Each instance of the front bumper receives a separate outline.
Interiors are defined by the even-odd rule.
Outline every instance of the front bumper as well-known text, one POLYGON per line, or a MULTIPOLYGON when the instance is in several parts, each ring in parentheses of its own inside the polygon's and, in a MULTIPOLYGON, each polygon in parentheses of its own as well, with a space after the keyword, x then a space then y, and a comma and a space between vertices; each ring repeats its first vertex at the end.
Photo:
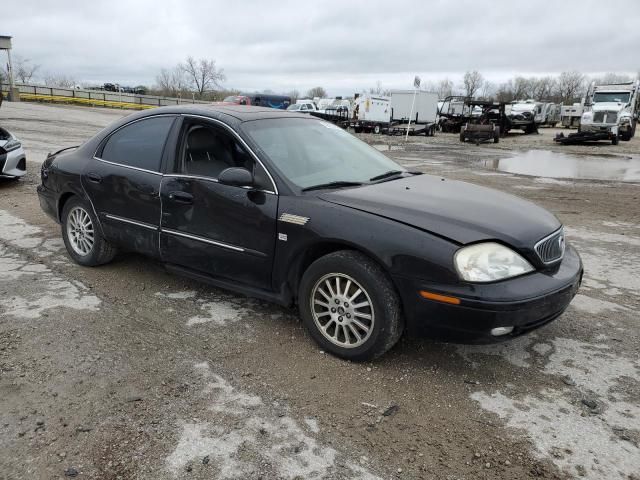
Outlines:
POLYGON ((567 246, 564 258, 554 269, 546 272, 541 271, 504 281, 487 284, 464 284, 446 289, 414 280, 401 278, 394 279, 403 295, 403 305, 409 333, 462 343, 491 343, 501 341, 521 335, 551 322, 563 313, 577 292, 582 280, 583 268, 579 255, 572 247, 567 246), (460 298, 460 305, 454 305, 422 298, 419 294, 420 289, 460 298), (493 336, 491 330, 498 327, 513 327, 513 331, 507 335, 493 336))
POLYGON ((0 155, 0 177, 17 178, 26 174, 26 155, 23 148, 21 147, 17 149, 0 155))

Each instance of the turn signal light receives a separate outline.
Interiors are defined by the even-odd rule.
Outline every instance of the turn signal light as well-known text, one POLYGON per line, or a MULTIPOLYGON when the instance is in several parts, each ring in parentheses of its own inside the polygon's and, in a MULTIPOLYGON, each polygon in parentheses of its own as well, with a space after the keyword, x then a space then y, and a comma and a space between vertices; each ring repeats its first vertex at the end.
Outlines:
POLYGON ((462 302, 459 298, 438 294, 426 291, 419 291, 420 296, 426 299, 437 301, 450 304, 458 305, 462 302))

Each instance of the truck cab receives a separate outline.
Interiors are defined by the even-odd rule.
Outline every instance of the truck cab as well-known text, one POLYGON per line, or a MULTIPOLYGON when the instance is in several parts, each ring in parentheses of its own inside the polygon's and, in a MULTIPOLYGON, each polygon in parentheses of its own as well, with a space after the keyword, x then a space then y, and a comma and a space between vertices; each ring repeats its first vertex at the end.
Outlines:
POLYGON ((640 108, 640 80, 621 84, 598 85, 592 84, 587 95, 584 112, 581 119, 580 132, 608 133, 611 137, 613 143, 617 143, 618 138, 624 141, 629 141, 635 134, 640 108))

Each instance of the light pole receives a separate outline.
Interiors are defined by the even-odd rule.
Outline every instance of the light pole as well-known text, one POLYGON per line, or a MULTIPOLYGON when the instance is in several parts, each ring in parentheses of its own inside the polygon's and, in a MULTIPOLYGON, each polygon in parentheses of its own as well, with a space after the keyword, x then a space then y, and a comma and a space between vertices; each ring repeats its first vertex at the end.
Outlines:
POLYGON ((17 102, 20 100, 19 93, 18 89, 14 85, 13 73, 13 69, 12 65, 10 52, 11 48, 11 41, 12 37, 8 36, 0 35, 0 50, 6 50, 8 59, 8 69, 9 85, 8 100, 11 101, 17 102))

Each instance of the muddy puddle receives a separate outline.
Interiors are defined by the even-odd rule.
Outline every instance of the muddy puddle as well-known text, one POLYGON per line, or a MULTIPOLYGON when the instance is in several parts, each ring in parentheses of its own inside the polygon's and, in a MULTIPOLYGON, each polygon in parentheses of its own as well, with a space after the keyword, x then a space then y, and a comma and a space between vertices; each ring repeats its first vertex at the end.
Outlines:
POLYGON ((479 162, 483 167, 494 170, 504 172, 542 177, 569 179, 581 179, 627 181, 640 181, 640 156, 594 155, 574 155, 541 150, 533 150, 525 152, 516 153, 509 157, 500 159, 483 160, 479 162))

